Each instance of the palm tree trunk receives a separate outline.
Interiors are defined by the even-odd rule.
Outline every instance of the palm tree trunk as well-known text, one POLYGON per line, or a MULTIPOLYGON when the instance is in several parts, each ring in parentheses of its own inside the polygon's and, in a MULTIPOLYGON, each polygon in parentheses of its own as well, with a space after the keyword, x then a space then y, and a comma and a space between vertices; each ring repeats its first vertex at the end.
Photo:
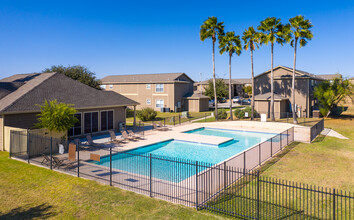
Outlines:
POLYGON ((271 114, 271 121, 275 121, 274 108, 274 82, 273 65, 273 53, 274 43, 272 43, 271 46, 271 110, 270 108, 271 114))
POLYGON ((295 38, 294 53, 294 64, 293 68, 292 85, 292 106, 293 118, 293 122, 294 124, 298 124, 296 112, 295 105, 295 76, 296 62, 296 58, 297 42, 297 38, 295 38))
POLYGON ((213 85, 214 93, 215 109, 215 119, 218 120, 218 114, 217 99, 216 86, 215 71, 215 41, 213 41, 213 85))
POLYGON ((251 120, 254 120, 254 104, 255 106, 254 101, 255 101, 254 98, 255 91, 254 86, 254 74, 253 59, 253 52, 252 48, 250 48, 251 56, 251 69, 252 85, 252 94, 251 109, 251 120))
POLYGON ((231 59, 232 55, 230 53, 229 58, 229 95, 230 111, 230 119, 233 120, 232 104, 231 89, 231 59))

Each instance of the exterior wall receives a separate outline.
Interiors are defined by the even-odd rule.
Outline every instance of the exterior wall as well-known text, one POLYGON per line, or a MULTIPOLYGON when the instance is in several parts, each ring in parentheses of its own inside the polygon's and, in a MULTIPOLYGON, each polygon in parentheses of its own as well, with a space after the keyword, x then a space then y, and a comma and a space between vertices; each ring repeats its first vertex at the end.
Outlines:
MULTIPOLYGON (((310 114, 312 107, 312 103, 310 97, 314 88, 310 88, 310 79, 305 78, 303 79, 296 79, 295 84, 295 102, 299 108, 297 109, 300 110, 301 108, 301 116, 302 118, 304 113, 307 118, 310 114)), ((291 87, 291 78, 285 79, 279 79, 279 77, 283 75, 287 75, 291 76, 292 72, 281 68, 274 70, 274 92, 285 97, 289 98, 290 104, 292 100, 291 87)), ((255 78, 255 95, 271 92, 270 83, 270 72, 259 76, 255 78)), ((286 109, 285 106, 281 108, 286 109)), ((289 109, 290 111, 290 106, 289 109)))
POLYGON ((208 111, 209 109, 209 99, 200 99, 199 104, 199 111, 201 112, 208 111))
POLYGON ((0 150, 4 150, 4 145, 3 141, 4 131, 3 121, 3 117, 4 116, 0 115, 0 150))
MULTIPOLYGON (((4 150, 6 151, 10 151, 10 134, 12 130, 17 131, 23 131, 26 135, 27 133, 27 129, 18 128, 14 127, 4 126, 4 141, 3 139, 4 145, 4 150)), ((22 136, 21 138, 20 136, 21 143, 26 143, 27 141, 27 136, 22 136)))
MULTIPOLYGON (((164 107, 168 107, 172 110, 175 110, 175 106, 177 102, 181 102, 181 108, 183 104, 182 99, 183 95, 184 96, 188 93, 193 93, 193 83, 180 82, 182 83, 164 83, 164 92, 156 92, 156 83, 151 83, 151 88, 147 89, 147 83, 123 84, 113 84, 113 88, 111 90, 108 85, 105 90, 110 90, 114 91, 131 99, 140 103, 137 107, 138 110, 143 108, 148 107, 152 108, 157 111, 160 111, 160 108, 156 108, 156 100, 164 100, 164 107), (151 104, 147 104, 147 99, 150 99, 151 104)), ((179 109, 182 110, 183 108, 179 109)))
POLYGON ((189 99, 188 102, 188 111, 191 112, 199 112, 199 100, 197 99, 189 99))
MULTIPOLYGON (((275 100, 274 105, 274 110, 275 118, 282 118, 286 117, 287 107, 287 101, 285 100, 279 101, 275 100)), ((255 110, 260 114, 266 114, 268 119, 269 117, 270 119, 270 101, 256 100, 255 103, 255 110)))
POLYGON ((39 112, 37 113, 31 113, 13 114, 9 114, 4 116, 4 126, 14 127, 18 128, 27 129, 33 128, 36 123, 38 122, 37 120, 39 112))

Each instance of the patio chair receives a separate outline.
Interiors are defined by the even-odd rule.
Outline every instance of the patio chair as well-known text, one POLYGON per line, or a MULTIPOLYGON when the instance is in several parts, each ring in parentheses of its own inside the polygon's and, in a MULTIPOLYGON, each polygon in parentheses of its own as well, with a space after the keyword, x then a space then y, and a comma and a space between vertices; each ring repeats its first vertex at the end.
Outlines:
POLYGON ((122 143, 123 143, 127 140, 124 138, 120 138, 120 139, 116 137, 116 135, 114 131, 112 130, 109 131, 110 137, 110 141, 114 143, 119 143, 117 144, 122 143))
POLYGON ((158 127, 155 123, 154 121, 153 124, 153 128, 159 131, 165 131, 170 130, 166 127, 158 127))
POLYGON ((41 163, 43 166, 43 164, 48 166, 50 164, 51 160, 50 159, 47 155, 43 154, 42 153, 43 159, 41 163))
POLYGON ((102 148, 103 147, 102 144, 98 144, 93 142, 92 136, 89 134, 86 136, 87 142, 88 144, 93 147, 97 147, 102 148))
POLYGON ((81 144, 81 140, 77 138, 73 140, 75 141, 74 142, 77 147, 78 145, 78 148, 85 150, 86 150, 90 149, 90 146, 83 144, 81 144))
POLYGON ((55 168, 64 168, 66 170, 73 166, 75 163, 76 165, 76 159, 75 161, 71 161, 66 159, 60 159, 57 157, 53 156, 54 169, 55 168))
POLYGON ((137 139, 144 139, 144 136, 139 134, 135 134, 132 130, 127 130, 128 134, 132 137, 136 138, 137 139))
POLYGON ((167 130, 169 130, 171 129, 166 126, 162 124, 162 121, 159 121, 159 124, 158 124, 160 128, 163 128, 167 130))
POLYGON ((131 136, 129 136, 129 135, 124 129, 122 132, 123 139, 124 138, 130 141, 136 141, 137 139, 131 136))

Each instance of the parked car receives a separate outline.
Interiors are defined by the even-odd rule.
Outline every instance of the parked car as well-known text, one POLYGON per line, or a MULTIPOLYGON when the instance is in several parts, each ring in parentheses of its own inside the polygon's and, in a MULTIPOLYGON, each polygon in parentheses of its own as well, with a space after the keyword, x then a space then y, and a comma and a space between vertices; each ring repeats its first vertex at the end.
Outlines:
POLYGON ((209 100, 209 106, 215 106, 215 102, 213 98, 212 100, 209 100))
POLYGON ((233 102, 234 103, 240 102, 240 100, 241 100, 239 96, 235 96, 235 98, 234 96, 232 100, 233 102))
POLYGON ((251 99, 244 99, 243 101, 242 99, 242 104, 250 105, 251 103, 251 99))
POLYGON ((220 98, 218 102, 221 103, 226 103, 227 100, 225 98, 221 98, 221 100, 220 98))

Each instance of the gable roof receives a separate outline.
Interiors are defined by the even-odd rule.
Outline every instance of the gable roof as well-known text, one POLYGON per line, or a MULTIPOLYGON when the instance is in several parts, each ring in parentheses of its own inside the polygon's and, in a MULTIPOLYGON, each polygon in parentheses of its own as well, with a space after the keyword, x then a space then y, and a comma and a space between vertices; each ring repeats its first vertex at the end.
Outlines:
POLYGON ((322 78, 326 80, 332 80, 336 78, 342 78, 342 75, 338 73, 334 74, 318 74, 317 76, 322 78))
POLYGON ((182 79, 182 76, 184 76, 193 83, 194 81, 184 73, 157 73, 155 74, 141 74, 121 75, 113 75, 107 76, 102 79, 101 80, 102 84, 119 83, 162 83, 181 82, 187 82, 186 80, 182 79))
POLYGON ((0 80, 0 84, 13 85, 9 90, 9 86, 4 88, 0 86, 0 93, 3 94, 8 93, 0 99, 0 113, 33 112, 41 111, 37 104, 43 104, 45 100, 55 100, 69 104, 73 104, 76 109, 112 107, 133 105, 137 105, 138 103, 126 97, 112 91, 104 91, 98 90, 58 73, 43 73, 39 74, 19 74, 0 80))
POLYGON ((189 93, 182 98, 189 99, 209 99, 209 96, 206 96, 200 93, 195 92, 193 93, 189 93))
MULTIPOLYGON (((199 82, 194 83, 194 85, 208 85, 210 80, 211 80, 213 79, 209 79, 207 80, 206 80, 199 82)), ((239 79, 231 79, 231 84, 237 84, 241 85, 245 83, 239 81, 239 79)), ((217 79, 221 79, 225 82, 224 83, 228 84, 229 83, 229 79, 215 78, 217 79)))
MULTIPOLYGON (((256 101, 257 100, 270 100, 271 98, 271 93, 270 92, 266 93, 257 95, 254 97, 256 101)), ((275 93, 274 96, 274 100, 288 100, 288 98, 281 95, 275 93)))
MULTIPOLYGON (((295 68, 295 72, 298 76, 296 77, 308 77, 314 79, 321 80, 325 80, 322 78, 317 76, 317 75, 309 73, 308 72, 296 69, 295 68)), ((280 65, 274 68, 273 67, 273 71, 280 68, 287 70, 292 72, 293 70, 292 68, 280 65)), ((256 78, 263 75, 268 73, 272 71, 270 70, 268 70, 254 77, 256 78)), ((292 75, 284 75, 280 77, 292 77, 292 75)))

